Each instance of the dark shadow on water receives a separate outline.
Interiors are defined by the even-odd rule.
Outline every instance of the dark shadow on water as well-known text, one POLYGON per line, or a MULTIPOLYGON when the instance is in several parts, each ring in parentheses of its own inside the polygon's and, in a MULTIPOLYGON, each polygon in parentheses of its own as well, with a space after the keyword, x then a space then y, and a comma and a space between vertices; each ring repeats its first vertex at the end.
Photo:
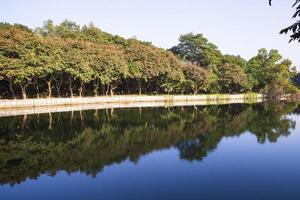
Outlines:
POLYGON ((133 162, 138 162, 140 157, 152 151, 174 147, 179 150, 181 159, 192 161, 201 161, 212 151, 216 149, 222 138, 242 135, 248 131, 256 136, 258 143, 262 144, 268 141, 274 143, 280 138, 290 134, 290 130, 295 128, 296 122, 286 116, 290 113, 299 114, 298 103, 266 103, 262 104, 206 106, 192 107, 114 109, 45 114, 0 118, 0 183, 13 185, 24 181, 28 178, 35 179, 45 173, 54 176, 60 169, 70 173, 79 171, 91 176, 96 176, 104 167, 115 163, 119 163, 127 159, 133 162))

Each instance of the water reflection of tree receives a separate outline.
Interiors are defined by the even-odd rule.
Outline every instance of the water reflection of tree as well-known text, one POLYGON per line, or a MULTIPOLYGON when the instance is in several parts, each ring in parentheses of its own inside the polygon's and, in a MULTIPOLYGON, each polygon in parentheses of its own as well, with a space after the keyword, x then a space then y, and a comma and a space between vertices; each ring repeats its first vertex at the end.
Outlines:
POLYGON ((223 137, 238 136, 248 131, 256 136, 259 143, 264 143, 267 141, 274 143, 280 136, 288 136, 290 133, 290 129, 295 129, 296 122, 286 117, 286 115, 295 109, 298 105, 291 103, 268 103, 264 104, 258 104, 250 106, 240 106, 238 107, 225 109, 216 107, 216 108, 208 110, 210 111, 204 114, 202 123, 196 123, 192 130, 200 130, 207 134, 202 134, 193 139, 184 140, 179 142, 177 146, 180 151, 180 157, 189 160, 202 160, 211 151, 215 149, 223 137))
POLYGON ((248 130, 255 135, 260 143, 267 141, 276 142, 279 137, 290 135, 290 129, 295 127, 295 122, 284 116, 293 111, 298 105, 290 103, 272 104, 268 103, 263 105, 232 105, 201 107, 194 107, 170 108, 166 109, 158 108, 128 109, 105 110, 47 114, 0 118, 0 180, 2 184, 9 183, 13 184, 21 182, 28 178, 36 178, 43 173, 54 175, 59 170, 64 170, 70 173, 78 170, 94 177, 105 166, 128 159, 136 163, 141 156, 154 150, 172 147, 178 147, 181 159, 194 160, 202 160, 211 151, 215 149, 223 137, 239 136, 248 130))

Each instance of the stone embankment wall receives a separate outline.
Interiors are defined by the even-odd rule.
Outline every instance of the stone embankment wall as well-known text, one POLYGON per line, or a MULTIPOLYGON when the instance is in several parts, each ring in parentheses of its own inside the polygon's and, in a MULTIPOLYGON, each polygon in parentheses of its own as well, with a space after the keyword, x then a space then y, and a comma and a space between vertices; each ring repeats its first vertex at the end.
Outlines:
POLYGON ((159 96, 130 96, 96 97, 72 98, 62 98, 40 99, 12 100, 0 100, 0 117, 17 115, 34 114, 43 113, 62 112, 84 110, 119 108, 146 107, 176 106, 210 105, 240 103, 252 103, 264 101, 263 95, 257 94, 240 94, 238 95, 180 95, 176 96, 171 95, 159 96))
POLYGON ((91 104, 114 103, 123 103, 146 102, 176 102, 180 101, 184 102, 203 101, 207 102, 212 101, 231 101, 234 103, 235 100, 252 100, 254 101, 258 99, 263 99, 263 95, 257 94, 247 94, 227 95, 223 95, 217 94, 219 95, 173 95, 141 96, 126 95, 110 96, 93 97, 71 98, 56 98, 30 99, 4 100, 0 100, 0 109, 30 107, 54 106, 69 105, 91 104))

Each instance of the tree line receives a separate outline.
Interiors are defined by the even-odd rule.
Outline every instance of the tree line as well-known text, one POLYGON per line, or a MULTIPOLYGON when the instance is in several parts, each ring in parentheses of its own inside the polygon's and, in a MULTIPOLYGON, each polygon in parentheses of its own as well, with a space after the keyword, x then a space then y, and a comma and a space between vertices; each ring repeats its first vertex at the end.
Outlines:
POLYGON ((25 26, 17 24, 0 23, 0 98, 24 98, 90 96, 121 94, 196 94, 258 92, 275 96, 280 94, 297 92, 297 88, 291 80, 297 73, 296 69, 288 59, 283 59, 277 50, 260 49, 256 55, 248 61, 239 56, 229 55, 223 55, 216 45, 210 42, 201 34, 190 33, 181 35, 179 39, 179 44, 167 50, 153 46, 150 42, 140 41, 135 38, 126 39, 122 37, 104 32, 92 24, 81 26, 72 21, 66 20, 56 25, 49 19, 43 26, 33 30, 25 26))

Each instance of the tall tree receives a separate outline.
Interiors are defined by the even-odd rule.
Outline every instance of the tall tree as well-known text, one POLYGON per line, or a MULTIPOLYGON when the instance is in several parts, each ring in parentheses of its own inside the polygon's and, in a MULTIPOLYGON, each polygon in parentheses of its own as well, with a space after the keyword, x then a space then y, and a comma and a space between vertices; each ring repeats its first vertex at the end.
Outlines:
POLYGON ((204 67, 213 67, 218 65, 221 61, 221 53, 218 49, 217 46, 212 43, 211 43, 201 34, 197 34, 190 33, 182 35, 181 35, 179 39, 180 43, 172 48, 171 47, 171 51, 181 59, 185 61, 189 61, 193 64, 204 67))
POLYGON ((282 57, 277 50, 272 50, 268 52, 266 49, 261 49, 256 56, 249 60, 249 65, 247 73, 251 80, 253 84, 253 90, 257 92, 261 92, 270 93, 270 91, 274 90, 277 86, 276 82, 284 85, 281 87, 287 89, 286 92, 293 92, 295 91, 291 81, 291 78, 296 75, 295 70, 291 65, 291 62, 287 60, 282 60, 282 57), (284 83, 283 79, 286 80, 284 83))
POLYGON ((40 60, 41 51, 43 44, 41 38, 39 38, 29 29, 23 26, 17 25, 8 25, 6 26, 0 26, 0 41, 1 47, 0 52, 2 59, 3 64, 0 68, 2 68, 2 77, 9 82, 9 87, 13 97, 15 98, 15 93, 13 89, 12 84, 18 85, 20 87, 22 96, 24 99, 27 98, 27 87, 31 84, 33 84, 35 80, 34 78, 38 75, 43 64, 40 60))
POLYGON ((105 87, 105 94, 108 95, 108 94, 113 95, 115 90, 119 85, 122 78, 126 78, 128 75, 128 67, 125 58, 124 53, 122 49, 116 45, 96 45, 92 47, 94 49, 90 48, 89 56, 93 55, 93 59, 90 59, 90 65, 94 72, 93 76, 94 78, 94 94, 96 95, 98 94, 97 89, 99 87, 99 83, 105 87))
POLYGON ((79 84, 78 89, 78 93, 80 97, 82 96, 85 84, 90 82, 92 80, 93 70, 88 64, 86 56, 88 56, 87 54, 87 50, 88 46, 86 46, 83 42, 76 40, 71 39, 67 39, 64 48, 64 54, 63 61, 65 66, 64 67, 64 72, 68 74, 69 76, 69 89, 70 95, 72 98, 74 94, 73 91, 73 81, 77 81, 79 84))
MULTIPOLYGON (((39 78, 45 81, 45 82, 47 86, 48 94, 47 93, 48 98, 52 97, 52 93, 53 83, 57 78, 61 76, 64 68, 64 64, 63 61, 64 53, 61 44, 65 44, 64 43, 61 39, 57 38, 47 38, 47 39, 44 44, 43 51, 41 52, 40 61, 43 65, 41 74, 39 78)), ((59 97, 60 95, 60 90, 61 89, 57 88, 57 93, 59 97)))
POLYGON ((272 74, 272 78, 269 83, 265 86, 266 93, 270 96, 275 97, 280 97, 281 95, 298 92, 298 90, 294 84, 293 86, 292 79, 297 75, 296 68, 294 67, 290 67, 292 66, 292 62, 290 60, 286 59, 284 60, 283 60, 275 66, 275 67, 272 74))

